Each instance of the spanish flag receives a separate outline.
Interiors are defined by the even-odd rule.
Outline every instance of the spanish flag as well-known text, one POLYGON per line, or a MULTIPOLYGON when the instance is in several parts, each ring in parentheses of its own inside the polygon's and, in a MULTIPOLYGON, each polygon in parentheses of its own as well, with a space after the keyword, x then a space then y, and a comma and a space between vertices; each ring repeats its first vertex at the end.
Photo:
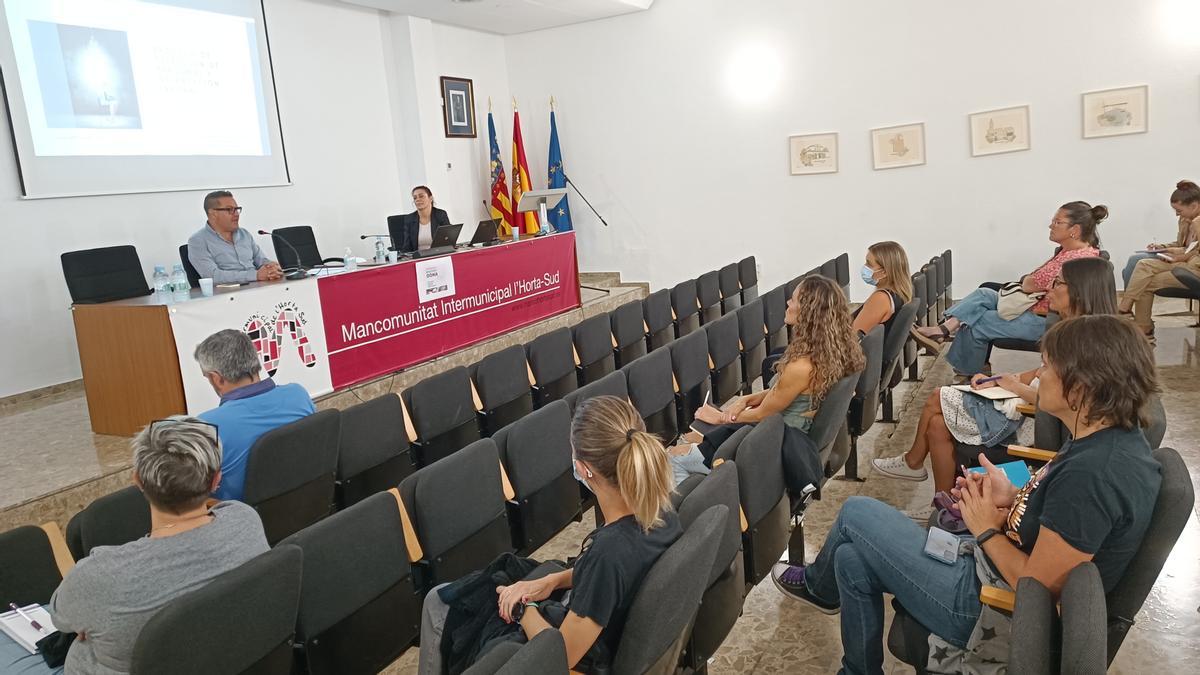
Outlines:
POLYGON ((488 116, 490 151, 491 194, 490 207, 490 214, 492 218, 499 221, 498 234, 505 235, 511 235, 514 220, 507 182, 504 168, 502 163, 492 114, 489 110, 488 116))
POLYGON ((512 191, 512 205, 516 222, 522 224, 522 234, 536 234, 539 230, 537 212, 514 213, 523 194, 532 189, 528 166, 523 145, 518 111, 514 111, 513 145, 513 157, 512 162, 514 173, 512 191))

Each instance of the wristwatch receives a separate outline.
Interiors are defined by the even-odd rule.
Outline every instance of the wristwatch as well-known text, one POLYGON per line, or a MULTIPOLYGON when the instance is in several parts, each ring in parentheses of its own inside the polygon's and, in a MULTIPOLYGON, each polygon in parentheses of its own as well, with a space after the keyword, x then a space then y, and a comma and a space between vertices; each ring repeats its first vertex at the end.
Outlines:
POLYGON ((1001 532, 994 528, 989 528, 979 535, 976 539, 977 546, 981 548, 987 540, 995 536, 1001 534, 1001 532))
POLYGON ((519 623, 523 617, 527 607, 532 607, 536 609, 539 605, 534 600, 529 602, 521 602, 515 605, 512 611, 512 618, 514 622, 519 623))

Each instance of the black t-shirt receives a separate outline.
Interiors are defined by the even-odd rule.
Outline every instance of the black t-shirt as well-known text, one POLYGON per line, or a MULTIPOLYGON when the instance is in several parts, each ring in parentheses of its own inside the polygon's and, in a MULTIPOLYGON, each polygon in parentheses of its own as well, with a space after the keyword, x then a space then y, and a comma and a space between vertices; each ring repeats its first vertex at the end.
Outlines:
POLYGON ((1109 428, 1094 433, 1078 441, 1068 441, 1053 461, 1044 466, 1020 492, 1008 517, 1005 533, 1027 554, 1032 552, 1041 526, 1054 531, 1075 549, 1092 555, 1107 593, 1121 577, 1140 544, 1153 512, 1161 481, 1160 467, 1141 431, 1109 428))
POLYGON ((628 612, 643 578, 655 561, 683 533, 678 517, 672 510, 662 514, 665 523, 645 534, 632 515, 625 517, 594 530, 584 541, 580 555, 573 568, 572 587, 568 608, 579 616, 593 620, 604 629, 576 668, 583 673, 596 666, 609 664, 617 648, 628 612))

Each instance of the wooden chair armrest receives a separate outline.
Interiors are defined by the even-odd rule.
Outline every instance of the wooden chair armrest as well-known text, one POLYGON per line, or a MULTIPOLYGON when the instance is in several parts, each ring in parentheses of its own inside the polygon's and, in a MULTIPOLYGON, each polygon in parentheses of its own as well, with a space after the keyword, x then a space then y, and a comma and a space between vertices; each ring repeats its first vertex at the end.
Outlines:
MULTIPOLYGON (((740 530, 743 534, 748 531, 748 521, 741 506, 739 504, 739 518, 740 530)), ((726 461, 722 458, 718 458, 713 461, 712 468, 715 469, 726 461)))
POLYGON ((1015 592, 992 586, 982 586, 979 598, 981 603, 989 606, 995 609, 1011 613, 1014 611, 1015 603, 1015 592))
POLYGON ((1016 411, 1023 415, 1029 417, 1033 417, 1036 415, 1037 409, 1034 405, 1022 402, 1017 404, 1016 411))
POLYGON ((580 357, 576 348, 572 344, 572 349, 574 360, 575 366, 581 366, 581 361, 580 357))
POLYGON ((70 552, 62 532, 56 523, 51 521, 40 526, 47 536, 50 544, 57 567, 61 576, 65 578, 75 565, 75 561, 70 552))
POLYGON ((409 516, 398 488, 392 488, 387 491, 392 494, 397 503, 402 526, 403 533, 410 562, 415 563, 423 558, 424 554, 410 517, 409 516))
POLYGON ((533 387, 537 385, 537 381, 535 376, 532 371, 531 366, 527 363, 527 375, 530 386, 533 387))
POLYGON ((410 443, 417 441, 418 435, 412 422, 410 414, 403 399, 399 394, 394 394, 401 398, 403 421, 407 437, 410 443))
POLYGON ((510 501, 515 499, 515 491, 511 484, 510 480, 504 467, 502 462, 498 458, 502 488, 505 500, 510 501))
POLYGON ((470 381, 470 385, 473 403, 475 410, 478 412, 483 410, 483 405, 480 397, 476 387, 474 381, 470 381))
POLYGON ((1016 445, 1009 445, 1007 448, 1007 453, 1012 456, 1042 462, 1048 462, 1052 460, 1056 457, 1058 452, 1016 445))

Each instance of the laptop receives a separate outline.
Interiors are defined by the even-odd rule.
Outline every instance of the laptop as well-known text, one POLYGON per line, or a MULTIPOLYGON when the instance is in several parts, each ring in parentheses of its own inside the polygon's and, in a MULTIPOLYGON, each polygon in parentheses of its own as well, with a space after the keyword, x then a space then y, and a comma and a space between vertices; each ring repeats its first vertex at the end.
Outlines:
POLYGON ((472 246, 479 244, 488 245, 498 240, 497 231, 500 222, 499 219, 480 220, 470 242, 472 246))
POLYGON ((457 243, 463 224, 458 224, 444 225, 437 228, 432 239, 431 248, 436 248, 448 246, 454 247, 457 243))

